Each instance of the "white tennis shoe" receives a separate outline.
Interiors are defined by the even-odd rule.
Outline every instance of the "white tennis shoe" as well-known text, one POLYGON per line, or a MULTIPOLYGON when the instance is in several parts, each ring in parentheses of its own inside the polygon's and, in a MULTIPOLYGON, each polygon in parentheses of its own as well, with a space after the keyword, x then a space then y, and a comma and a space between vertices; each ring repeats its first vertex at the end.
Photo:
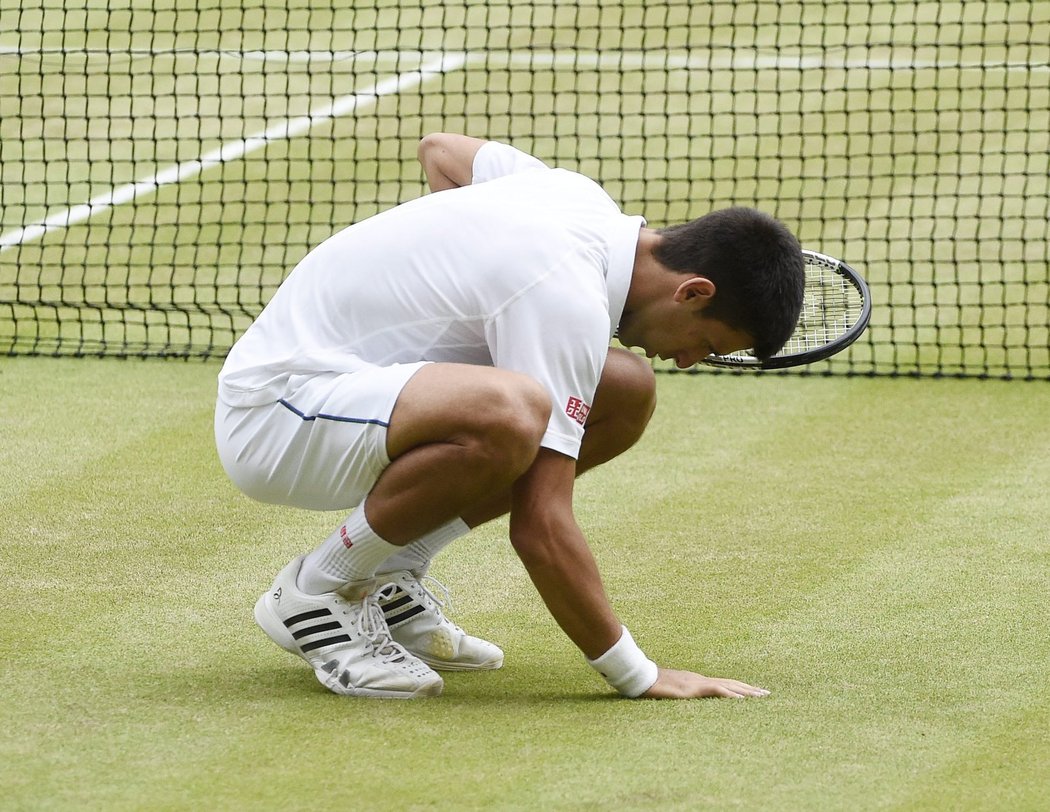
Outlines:
POLYGON ((376 581, 354 582, 335 593, 312 595, 299 591, 296 582, 303 558, 299 557, 286 566, 277 576, 271 589, 258 598, 254 611, 256 622, 276 644, 309 663, 321 683, 336 694, 388 698, 413 698, 439 695, 444 687, 439 675, 392 639, 380 603, 394 595, 392 584, 375 591, 376 581))
POLYGON ((449 592, 440 582, 420 571, 401 570, 396 572, 377 574, 379 582, 389 581, 378 601, 393 639, 433 669, 452 671, 498 669, 503 665, 504 653, 498 646, 468 634, 444 615, 443 609, 451 604, 449 592), (440 599, 423 583, 424 578, 443 593, 444 600, 440 599))

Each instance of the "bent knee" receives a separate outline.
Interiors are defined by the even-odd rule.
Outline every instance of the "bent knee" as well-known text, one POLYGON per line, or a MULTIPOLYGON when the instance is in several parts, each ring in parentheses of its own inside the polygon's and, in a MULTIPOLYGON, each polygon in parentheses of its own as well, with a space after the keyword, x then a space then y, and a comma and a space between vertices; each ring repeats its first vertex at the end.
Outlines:
POLYGON ((528 376, 517 373, 506 373, 490 393, 483 414, 475 425, 475 440, 507 468, 524 471, 535 457, 549 421, 552 407, 549 394, 541 384, 528 376))
POLYGON ((648 360, 630 351, 614 348, 609 351, 595 398, 596 407, 600 406, 599 414, 605 411, 606 407, 614 408, 618 418, 644 430, 656 407, 656 380, 654 371, 648 360))

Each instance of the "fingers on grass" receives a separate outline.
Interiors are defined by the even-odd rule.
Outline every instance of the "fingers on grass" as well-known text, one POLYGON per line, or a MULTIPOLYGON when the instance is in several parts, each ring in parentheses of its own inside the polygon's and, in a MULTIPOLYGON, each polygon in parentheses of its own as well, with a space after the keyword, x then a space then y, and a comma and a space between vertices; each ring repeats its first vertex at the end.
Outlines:
POLYGON ((771 693, 765 689, 753 686, 734 680, 727 680, 723 686, 728 693, 725 695, 735 698, 758 698, 767 696, 771 693))

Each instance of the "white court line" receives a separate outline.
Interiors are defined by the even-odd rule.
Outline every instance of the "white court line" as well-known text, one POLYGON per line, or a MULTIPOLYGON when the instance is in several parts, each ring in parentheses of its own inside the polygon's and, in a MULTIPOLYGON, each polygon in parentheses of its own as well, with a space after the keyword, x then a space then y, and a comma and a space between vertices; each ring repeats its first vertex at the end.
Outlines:
POLYGON ((237 160, 275 141, 286 140, 305 134, 316 125, 353 112, 365 104, 419 85, 432 77, 456 70, 467 62, 466 54, 451 54, 428 61, 418 69, 387 78, 362 91, 338 98, 302 116, 284 120, 264 130, 241 139, 228 142, 198 158, 165 168, 154 174, 131 183, 114 188, 83 203, 52 214, 39 221, 0 236, 0 253, 40 238, 52 230, 70 227, 83 222, 108 209, 134 200, 141 196, 156 192, 160 187, 186 180, 223 163, 237 160))
MULTIPOLYGON (((522 66, 572 66, 608 69, 642 68, 657 69, 661 67, 698 70, 813 69, 927 70, 932 69, 991 70, 1043 72, 1050 70, 1050 60, 969 60, 947 57, 925 58, 916 54, 939 49, 939 45, 902 46, 891 43, 876 43, 869 46, 848 46, 829 48, 783 49, 715 47, 668 50, 660 49, 581 51, 566 49, 547 51, 519 51, 497 50, 469 52, 441 52, 442 56, 484 61, 488 64, 522 66)), ((131 48, 127 49, 82 49, 67 47, 25 47, 0 45, 0 56, 61 55, 140 58, 164 56, 210 56, 250 62, 304 64, 370 60, 377 61, 388 60, 397 65, 403 60, 431 56, 434 52, 403 50, 328 51, 322 50, 264 50, 131 48)), ((973 46, 943 46, 962 50, 973 46)))

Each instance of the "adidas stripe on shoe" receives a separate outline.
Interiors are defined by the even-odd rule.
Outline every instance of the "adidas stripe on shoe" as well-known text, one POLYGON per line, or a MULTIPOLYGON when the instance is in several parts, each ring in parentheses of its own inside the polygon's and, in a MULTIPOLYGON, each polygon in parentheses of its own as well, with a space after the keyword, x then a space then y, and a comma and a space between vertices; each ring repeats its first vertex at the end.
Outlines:
POLYGON ((392 639, 379 602, 393 594, 391 585, 374 592, 375 581, 355 583, 337 593, 310 595, 298 589, 296 581, 302 561, 301 557, 294 560, 279 573, 271 589, 261 596, 255 606, 255 620, 272 640, 287 651, 304 659, 313 669, 318 680, 329 690, 341 695, 393 698, 414 698, 441 694, 443 684, 441 677, 392 639))

